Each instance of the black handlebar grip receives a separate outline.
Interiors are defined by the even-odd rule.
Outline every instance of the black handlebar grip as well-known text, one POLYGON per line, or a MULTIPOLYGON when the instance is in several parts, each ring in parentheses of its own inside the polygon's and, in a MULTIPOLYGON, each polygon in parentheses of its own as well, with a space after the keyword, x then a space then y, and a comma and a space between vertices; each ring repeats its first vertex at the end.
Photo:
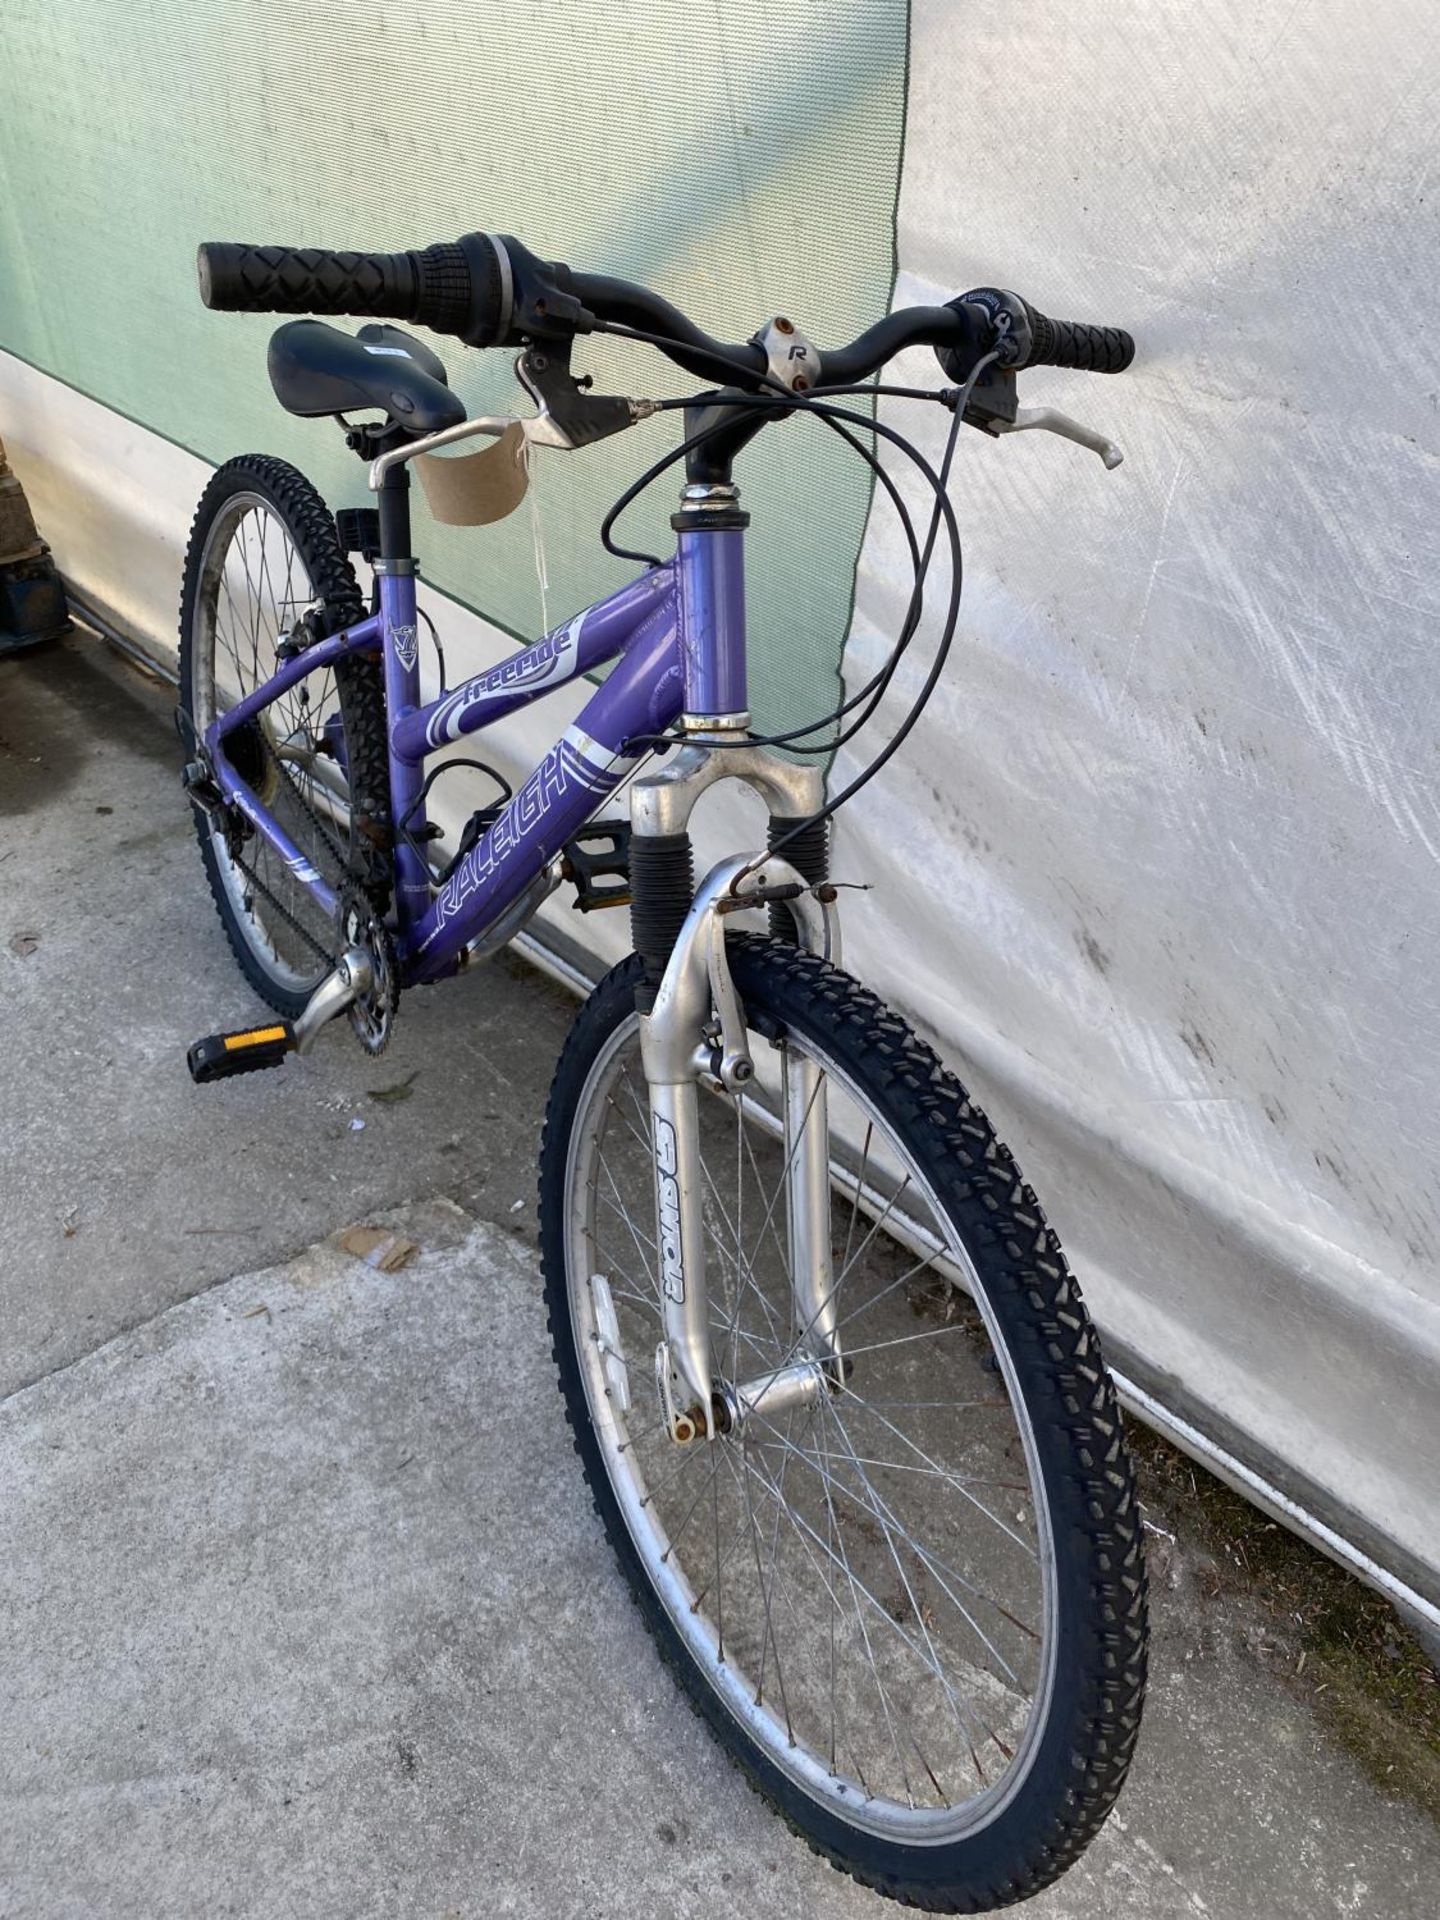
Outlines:
POLYGON ((1134 338, 1123 329, 1106 327, 1080 322, 1053 321, 1026 303, 1033 341, 1025 365, 1044 365, 1107 373, 1118 373, 1127 369, 1135 357, 1134 338))
POLYGON ((198 248, 197 267, 201 299, 208 308, 231 311, 336 314, 400 319, 413 317, 417 279, 410 253, 366 253, 208 241, 198 248))
POLYGON ((201 243, 197 258, 198 287, 205 306, 216 310, 343 315, 405 320, 455 335, 478 347, 498 344, 510 327, 505 256, 499 243, 481 232, 453 242, 397 253, 368 253, 216 242, 201 243))

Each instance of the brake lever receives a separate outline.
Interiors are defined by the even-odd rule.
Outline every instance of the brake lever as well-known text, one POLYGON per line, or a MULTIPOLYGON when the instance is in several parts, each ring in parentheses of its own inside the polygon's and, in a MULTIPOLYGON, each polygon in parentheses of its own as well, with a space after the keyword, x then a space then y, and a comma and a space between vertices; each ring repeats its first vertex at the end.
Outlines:
POLYGON ((1061 411, 1051 408, 1017 409, 1013 420, 995 420, 990 429, 994 434, 1011 433, 1028 430, 1044 430, 1068 439, 1097 454, 1106 468, 1112 471, 1123 462, 1123 451, 1104 435, 1086 427, 1061 411))
POLYGON ((570 370, 571 342, 546 342, 529 346, 514 363, 518 381, 540 410, 522 423, 527 443, 571 451, 623 430, 656 411, 653 402, 589 393, 589 380, 578 381, 570 370))
MULTIPOLYGON (((1017 403, 1016 370, 995 362, 985 367, 979 379, 969 388, 964 421, 991 436, 1027 430, 1045 430, 1066 438, 1098 454, 1108 471, 1117 468, 1124 458, 1121 449, 1103 435, 1089 429, 1055 408, 1020 408, 1017 403)), ((963 370, 953 356, 941 358, 941 364, 952 376, 963 370)), ((997 328, 1002 341, 1009 332, 1007 318, 997 328)), ((954 389, 948 404, 956 405, 964 387, 954 389)))

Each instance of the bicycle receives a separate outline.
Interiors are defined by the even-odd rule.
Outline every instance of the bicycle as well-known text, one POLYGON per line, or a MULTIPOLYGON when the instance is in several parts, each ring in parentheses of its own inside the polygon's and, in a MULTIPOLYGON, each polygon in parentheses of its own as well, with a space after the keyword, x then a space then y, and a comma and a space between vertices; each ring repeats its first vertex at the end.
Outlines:
POLYGON ((819 1853, 882 1894, 933 1911, 981 1911, 1029 1896, 1062 1873, 1100 1828, 1126 1777, 1146 1681, 1146 1599, 1140 1522, 1114 1394, 1079 1293, 1034 1195, 974 1102, 903 1021, 842 970, 837 886, 828 865, 829 818, 899 744, 944 663, 959 601, 959 543, 945 485, 959 427, 1057 430, 1116 463, 1118 451, 1062 415, 1018 409, 1016 374, 1040 363, 1121 372, 1134 350, 1122 331, 1051 321, 1011 292, 982 287, 944 306, 893 311, 844 349, 820 351, 785 317, 728 346, 642 286, 541 261, 512 238, 481 234, 403 254, 361 254, 206 243, 198 254, 202 299, 216 309, 371 317, 355 337, 309 317, 278 328, 269 373, 280 404, 301 417, 337 416, 368 469, 376 506, 333 516, 302 474, 265 455, 228 461, 204 489, 184 565, 179 712, 203 861, 233 953, 276 1019, 195 1043, 188 1058, 197 1081, 278 1065, 343 1012, 367 1051, 388 1043, 402 988, 438 980, 511 938, 564 878, 584 909, 629 904, 635 953, 594 988, 562 1049, 539 1155, 542 1268, 560 1388, 597 1514, 662 1658, 747 1779, 819 1853), (675 554, 548 635, 457 687, 422 700, 408 465, 429 452, 481 435, 514 466, 517 446, 579 449, 669 407, 684 408, 685 440, 629 488, 602 528, 655 476, 684 460, 675 554), (742 512, 732 464, 766 424, 813 412, 865 457, 904 518, 917 584, 892 661, 822 722, 757 736, 747 713, 742 512), (442 863, 427 812, 431 756, 607 661, 615 666, 517 792, 501 781, 442 863), (828 803, 817 758, 873 714, 916 627, 927 569, 942 528, 953 556, 946 628, 912 714, 864 774, 828 803), (947 405, 953 418, 923 548, 877 446, 916 453, 893 428, 843 400, 901 391, 947 405), (570 372, 573 341, 597 330, 648 343, 712 387, 682 402, 595 395, 570 372), (436 355, 391 321, 419 322, 477 348, 513 347, 535 415, 466 418, 436 355), (724 858, 696 885, 687 823, 700 794, 727 777, 749 784, 769 809, 768 845, 724 858), (950 384, 936 391, 878 385, 886 361, 915 343, 933 347, 950 384), (594 818, 624 784, 630 822, 594 818), (374 569, 367 607, 350 556, 374 569))

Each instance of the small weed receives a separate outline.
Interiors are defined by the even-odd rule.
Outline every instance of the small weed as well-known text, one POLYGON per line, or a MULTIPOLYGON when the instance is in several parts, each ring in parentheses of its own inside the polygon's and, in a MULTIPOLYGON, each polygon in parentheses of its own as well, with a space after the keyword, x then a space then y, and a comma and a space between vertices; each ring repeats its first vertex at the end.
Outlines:
POLYGON ((1427 1652, 1385 1600, 1151 1432, 1132 1420, 1126 1426, 1147 1518, 1172 1530, 1188 1550, 1201 1556, 1199 1587, 1208 1597, 1242 1596, 1261 1612, 1259 1630, 1246 1636, 1246 1649, 1313 1709, 1383 1792, 1407 1798, 1440 1820, 1440 1677, 1427 1652))

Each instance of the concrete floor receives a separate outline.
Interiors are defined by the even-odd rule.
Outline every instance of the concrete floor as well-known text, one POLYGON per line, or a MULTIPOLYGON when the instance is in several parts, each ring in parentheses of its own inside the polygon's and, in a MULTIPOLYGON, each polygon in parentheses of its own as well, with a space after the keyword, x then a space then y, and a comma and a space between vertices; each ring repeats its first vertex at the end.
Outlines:
MULTIPOLYGON (((558 1414, 533 1253, 534 1155, 546 1083, 571 1004, 531 972, 504 962, 406 1002, 393 1051, 371 1063, 339 1039, 280 1071, 201 1092, 183 1073, 188 1040, 255 1011, 219 934, 178 787, 169 698, 87 637, 0 666, 0 1141, 8 1257, 0 1267, 0 1701, 0 1916, 263 1916, 690 1915, 715 1899, 748 1916, 876 1914, 879 1904, 816 1861, 749 1795, 672 1689, 613 1573, 558 1414), (399 1204, 422 1255, 397 1275, 377 1274, 326 1242, 336 1229, 399 1204)), ((1180 1539, 1156 1591, 1154 1677, 1142 1745, 1120 1810, 1077 1870, 1030 1908, 1038 1916, 1373 1916, 1405 1920, 1434 1913, 1440 1834, 1405 1799, 1383 1795, 1249 1646, 1245 1597, 1208 1598, 1180 1539)))
POLYGON ((262 1010, 231 958, 204 882, 188 807, 178 786, 172 691, 140 674, 98 641, 85 637, 0 664, 0 960, 5 1083, 16 1090, 0 1112, 0 1154, 7 1171, 12 1258, 0 1267, 0 1394, 30 1382, 216 1280, 292 1253, 369 1209, 437 1191, 523 1234, 533 1219, 535 1148, 551 1069, 575 1003, 507 958, 446 986, 407 995, 391 1050, 371 1061, 337 1036, 303 1063, 201 1090, 187 1081, 183 1052, 197 1035, 246 1024, 262 1010), (408 1081, 403 1098, 369 1098, 408 1081))

